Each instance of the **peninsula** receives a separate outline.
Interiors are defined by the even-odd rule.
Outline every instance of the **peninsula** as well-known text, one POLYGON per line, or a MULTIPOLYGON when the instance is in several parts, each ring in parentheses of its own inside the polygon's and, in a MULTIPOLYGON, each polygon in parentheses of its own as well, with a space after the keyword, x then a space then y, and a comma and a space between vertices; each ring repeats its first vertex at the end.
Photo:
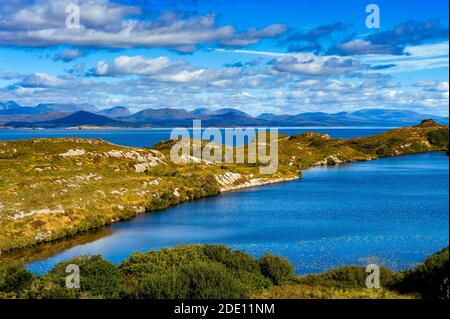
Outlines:
POLYGON ((434 151, 448 151, 448 127, 427 119, 415 126, 394 129, 375 136, 347 139, 334 139, 325 134, 313 132, 289 136, 279 135, 278 171, 271 175, 260 175, 257 164, 230 164, 191 160, 185 164, 176 164, 171 161, 169 155, 173 140, 161 142, 150 149, 124 147, 96 139, 67 138, 63 139, 34 139, 22 141, 0 141, 0 252, 26 247, 71 236, 109 224, 133 218, 139 214, 164 209, 174 205, 227 191, 301 178, 301 171, 315 165, 333 165, 349 162, 373 160, 379 158, 434 151))

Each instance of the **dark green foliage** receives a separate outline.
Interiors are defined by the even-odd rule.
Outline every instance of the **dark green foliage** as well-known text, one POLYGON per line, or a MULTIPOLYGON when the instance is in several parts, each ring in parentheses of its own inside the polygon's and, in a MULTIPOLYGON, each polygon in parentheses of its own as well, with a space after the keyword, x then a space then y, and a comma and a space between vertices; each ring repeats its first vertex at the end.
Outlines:
POLYGON ((448 148, 449 142, 449 132, 447 128, 437 129, 439 130, 430 131, 427 135, 428 140, 431 144, 435 145, 448 148))
MULTIPOLYGON (((366 288, 366 279, 369 274, 364 267, 353 265, 351 266, 346 266, 334 269, 331 270, 322 274, 312 275, 306 276, 301 279, 301 282, 306 283, 317 284, 331 287, 336 286, 342 288, 366 288)), ((394 275, 391 271, 384 267, 380 267, 380 287, 387 288, 390 286, 394 275)))
POLYGON ((203 176, 200 174, 193 174, 185 177, 186 186, 189 187, 188 196, 190 200, 193 200, 208 196, 216 195, 220 192, 218 184, 216 180, 213 175, 207 175, 203 176))
POLYGON ((32 279, 33 275, 21 265, 7 265, 5 266, 0 266, 0 292, 13 293, 19 293, 31 284, 32 279))
POLYGON ((173 194, 169 193, 164 193, 159 197, 155 198, 152 203, 151 208, 153 208, 153 210, 163 210, 176 204, 178 200, 173 194))
MULTIPOLYGON (((92 298, 119 298, 122 287, 122 277, 119 269, 110 262, 99 256, 80 256, 56 265, 50 273, 46 275, 47 279, 58 286, 65 289, 66 281, 67 276, 71 274, 66 272, 66 269, 69 264, 73 264, 78 266, 80 270, 80 287, 79 292, 81 296, 86 295, 92 298)), ((77 292, 77 289, 70 289, 77 292)))
POLYGON ((320 147, 324 145, 324 144, 328 142, 327 141, 322 139, 314 139, 310 144, 311 147, 320 147))
POLYGON ((260 289, 269 287, 272 284, 270 279, 266 277, 261 273, 258 260, 257 260, 243 252, 238 250, 231 250, 227 247, 222 245, 205 245, 203 249, 205 254, 208 259, 220 263, 233 272, 245 285, 254 289, 260 289))
POLYGON ((188 298, 189 280, 185 274, 178 272, 168 272, 154 274, 150 274, 139 279, 136 284, 129 297, 139 299, 183 299, 188 298))
MULTIPOLYGON (((73 299, 81 297, 79 290, 69 289, 62 285, 56 282, 56 280, 50 276, 46 275, 45 276, 36 278, 32 283, 30 287, 23 292, 20 296, 21 298, 34 299, 73 299)), ((84 294, 83 297, 89 298, 91 296, 84 294)))
POLYGON ((277 256, 269 254, 265 254, 259 261, 260 268, 263 275, 271 280, 275 285, 279 285, 294 278, 295 272, 293 267, 288 260, 282 257, 277 256))
POLYGON ((428 149, 426 145, 419 143, 412 143, 411 147, 415 150, 413 151, 419 153, 423 152, 426 152, 428 149))
POLYGON ((421 294, 423 298, 431 299, 442 298, 448 298, 449 255, 449 249, 447 248, 431 256, 412 270, 403 272, 399 274, 399 278, 393 287, 401 292, 416 293, 421 294))
POLYGON ((216 245, 196 245, 186 246, 182 245, 172 249, 163 249, 159 251, 151 251, 145 254, 139 253, 134 254, 122 264, 121 268, 130 283, 125 292, 126 296, 132 298, 236 298, 247 297, 249 292, 270 286, 271 282, 261 274, 257 260, 240 251, 234 251, 224 246, 216 245))
POLYGON ((228 268, 234 270, 238 270, 254 272, 258 272, 258 263, 255 259, 241 251, 237 250, 231 250, 227 247, 222 245, 203 245, 203 251, 206 257, 211 260, 218 262, 224 265, 228 268))
MULTIPOLYGON (((368 275, 363 266, 348 266, 339 268, 320 274, 296 277, 293 266, 284 258, 268 254, 258 260, 240 251, 230 249, 221 245, 185 245, 174 248, 133 254, 118 267, 98 256, 81 256, 59 264, 50 273, 35 277, 22 266, 0 266, 0 298, 38 298, 53 299, 86 298, 191 299, 211 299, 248 298, 255 292, 273 285, 291 284, 336 289, 366 289, 366 279, 368 275), (66 289, 67 267, 70 263, 80 267, 80 289, 66 289)), ((433 255, 413 270, 394 273, 380 266, 380 284, 382 288, 415 295, 419 294, 425 298, 449 298, 448 268, 449 264, 449 248, 433 255)))
POLYGON ((384 143, 376 148, 376 154, 382 157, 389 156, 391 156, 393 153, 393 149, 395 145, 401 145, 403 142, 404 141, 398 138, 391 138, 385 140, 384 143))
POLYGON ((146 253, 134 253, 122 263, 121 268, 123 273, 134 278, 144 277, 149 274, 156 273, 162 273, 167 270, 180 268, 182 266, 197 261, 204 261, 207 259, 203 254, 203 250, 201 245, 193 245, 189 246, 183 245, 175 248, 166 248, 158 251, 152 250, 146 253))
POLYGON ((248 297, 249 290, 238 280, 240 279, 235 276, 221 264, 212 262, 194 262, 175 270, 166 272, 159 274, 151 274, 140 279, 133 293, 133 297, 138 298, 142 298, 159 299, 163 298, 168 299, 181 299, 185 298, 192 299, 244 298, 248 297))
POLYGON ((229 299, 244 298, 248 297, 250 287, 245 287, 240 281, 239 277, 236 276, 224 266, 222 264, 208 262, 210 263, 203 263, 193 264, 182 268, 182 272, 189 278, 189 291, 188 298, 199 299, 216 299, 220 298, 229 299))

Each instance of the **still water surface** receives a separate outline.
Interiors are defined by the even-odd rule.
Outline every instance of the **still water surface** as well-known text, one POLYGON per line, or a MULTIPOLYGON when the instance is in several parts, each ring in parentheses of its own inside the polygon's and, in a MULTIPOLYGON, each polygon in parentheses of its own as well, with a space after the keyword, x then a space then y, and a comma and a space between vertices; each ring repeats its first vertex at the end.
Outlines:
POLYGON ((105 227, 103 234, 85 242, 60 249, 41 260, 30 263, 28 268, 40 273, 50 270, 56 263, 81 254, 99 254, 114 262, 119 262, 135 251, 143 252, 181 244, 204 243, 224 244, 257 256, 270 252, 285 256, 293 263, 299 274, 319 272, 339 265, 376 263, 384 265, 394 270, 410 268, 427 256, 448 245, 449 237, 449 184, 448 157, 442 153, 430 153, 322 168, 315 168, 305 171, 302 180, 224 194, 177 206, 158 213, 149 213, 128 221, 105 227))

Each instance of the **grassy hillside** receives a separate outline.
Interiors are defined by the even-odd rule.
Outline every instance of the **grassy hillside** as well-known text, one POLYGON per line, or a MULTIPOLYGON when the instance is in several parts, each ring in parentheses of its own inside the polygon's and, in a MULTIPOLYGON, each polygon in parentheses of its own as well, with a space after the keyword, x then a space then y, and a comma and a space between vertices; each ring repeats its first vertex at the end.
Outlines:
POLYGON ((160 143, 152 149, 142 149, 119 146, 96 139, 35 139, 23 141, 0 141, 0 252, 59 239, 115 222, 131 218, 148 211, 162 210, 170 206, 229 190, 255 186, 297 178, 301 177, 301 171, 313 165, 333 165, 343 162, 371 160, 381 157, 442 150, 448 150, 448 128, 428 120, 417 126, 397 129, 375 136, 345 140, 331 138, 327 135, 312 132, 290 136, 279 136, 279 167, 276 173, 269 175, 260 175, 258 164, 226 164, 201 161, 187 164, 175 164, 168 158, 173 141, 160 143))
POLYGON ((279 298, 299 298, 303 299, 318 298, 380 298, 384 299, 413 298, 439 298, 448 299, 448 248, 432 256, 412 270, 395 273, 383 268, 380 275, 381 289, 367 289, 365 283, 367 274, 362 266, 349 266, 336 269, 320 274, 304 276, 295 276, 293 266, 284 258, 272 255, 267 255, 256 259, 242 252, 219 245, 191 245, 142 253, 135 253, 119 265, 115 265, 99 256, 80 256, 56 265, 50 272, 42 276, 35 276, 19 265, 0 266, 0 298, 102 298, 151 299, 279 298), (76 289, 66 289, 66 268, 70 263, 80 266, 80 287, 76 289))

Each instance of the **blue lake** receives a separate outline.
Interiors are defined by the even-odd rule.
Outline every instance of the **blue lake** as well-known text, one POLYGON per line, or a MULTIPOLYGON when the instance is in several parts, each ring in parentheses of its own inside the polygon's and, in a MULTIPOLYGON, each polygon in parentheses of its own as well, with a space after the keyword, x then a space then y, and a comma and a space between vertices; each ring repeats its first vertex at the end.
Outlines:
POLYGON ((447 246, 449 239, 449 165, 448 157, 442 153, 430 153, 322 168, 315 168, 305 171, 301 180, 230 193, 204 199, 174 207, 158 213, 149 213, 128 221, 106 227, 109 233, 86 243, 75 245, 43 259, 29 264, 31 270, 41 273, 49 270, 57 263, 77 255, 88 254, 99 254, 114 262, 119 262, 135 251, 143 252, 181 244, 204 243, 224 244, 236 249, 241 249, 255 256, 270 252, 284 256, 292 262, 300 274, 319 272, 341 265, 377 263, 395 270, 410 268, 431 254, 447 246))

